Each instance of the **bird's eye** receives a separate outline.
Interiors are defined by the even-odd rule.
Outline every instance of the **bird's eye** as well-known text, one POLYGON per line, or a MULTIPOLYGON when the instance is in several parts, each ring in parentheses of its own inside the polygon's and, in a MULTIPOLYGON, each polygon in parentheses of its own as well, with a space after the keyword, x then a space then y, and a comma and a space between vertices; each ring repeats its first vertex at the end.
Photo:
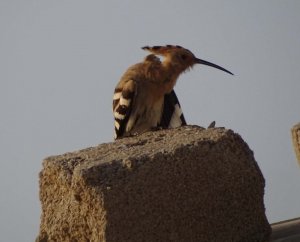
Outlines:
POLYGON ((184 60, 188 57, 184 54, 182 54, 181 57, 182 60, 184 60))

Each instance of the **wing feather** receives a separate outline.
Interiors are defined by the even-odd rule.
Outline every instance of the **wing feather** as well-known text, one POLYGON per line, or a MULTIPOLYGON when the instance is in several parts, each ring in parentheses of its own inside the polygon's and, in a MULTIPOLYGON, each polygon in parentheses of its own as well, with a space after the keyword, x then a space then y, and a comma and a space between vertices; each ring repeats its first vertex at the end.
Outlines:
POLYGON ((136 85, 134 81, 132 80, 126 80, 128 81, 121 82, 115 90, 114 92, 113 99, 113 111, 115 122, 115 139, 122 137, 124 135, 126 131, 126 127, 129 119, 132 108, 133 103, 136 90, 136 85))
POLYGON ((160 125, 163 128, 173 128, 185 125, 187 124, 182 111, 179 101, 174 90, 172 90, 171 93, 165 95, 164 98, 164 106, 162 115, 160 125))

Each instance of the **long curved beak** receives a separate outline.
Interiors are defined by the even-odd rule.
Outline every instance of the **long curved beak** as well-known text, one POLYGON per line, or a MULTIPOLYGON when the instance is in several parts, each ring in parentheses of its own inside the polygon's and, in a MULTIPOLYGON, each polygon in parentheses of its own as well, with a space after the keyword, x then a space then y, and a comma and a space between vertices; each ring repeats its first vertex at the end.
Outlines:
POLYGON ((228 73, 232 75, 234 75, 233 73, 229 71, 222 67, 207 61, 200 59, 196 58, 196 63, 210 66, 218 69, 228 73))

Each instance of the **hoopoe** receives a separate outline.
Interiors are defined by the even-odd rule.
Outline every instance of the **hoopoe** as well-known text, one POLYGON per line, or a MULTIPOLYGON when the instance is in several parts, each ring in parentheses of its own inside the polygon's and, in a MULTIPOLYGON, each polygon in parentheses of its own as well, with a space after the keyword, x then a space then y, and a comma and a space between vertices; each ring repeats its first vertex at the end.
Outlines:
POLYGON ((130 67, 122 76, 114 91, 113 100, 113 111, 115 122, 115 139, 126 136, 138 134, 157 128, 175 128, 186 124, 186 122, 176 95, 173 89, 180 74, 190 69, 196 64, 201 64, 210 66, 221 70, 233 75, 231 72, 217 65, 201 59, 196 58, 192 52, 178 45, 167 45, 165 46, 142 47, 142 49, 151 52, 143 61, 130 67), (157 55, 165 59, 161 62, 157 55))

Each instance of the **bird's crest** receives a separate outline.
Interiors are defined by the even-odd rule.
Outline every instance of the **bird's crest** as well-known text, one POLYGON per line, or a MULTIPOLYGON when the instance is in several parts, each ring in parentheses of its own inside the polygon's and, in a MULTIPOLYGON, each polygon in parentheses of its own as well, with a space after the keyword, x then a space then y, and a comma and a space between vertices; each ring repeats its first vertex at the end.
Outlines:
POLYGON ((165 46, 155 46, 149 47, 151 46, 145 46, 141 48, 144 50, 146 50, 154 54, 159 55, 165 56, 165 55, 176 52, 185 52, 191 55, 193 55, 192 52, 187 49, 186 49, 181 46, 177 45, 167 45, 165 46))

